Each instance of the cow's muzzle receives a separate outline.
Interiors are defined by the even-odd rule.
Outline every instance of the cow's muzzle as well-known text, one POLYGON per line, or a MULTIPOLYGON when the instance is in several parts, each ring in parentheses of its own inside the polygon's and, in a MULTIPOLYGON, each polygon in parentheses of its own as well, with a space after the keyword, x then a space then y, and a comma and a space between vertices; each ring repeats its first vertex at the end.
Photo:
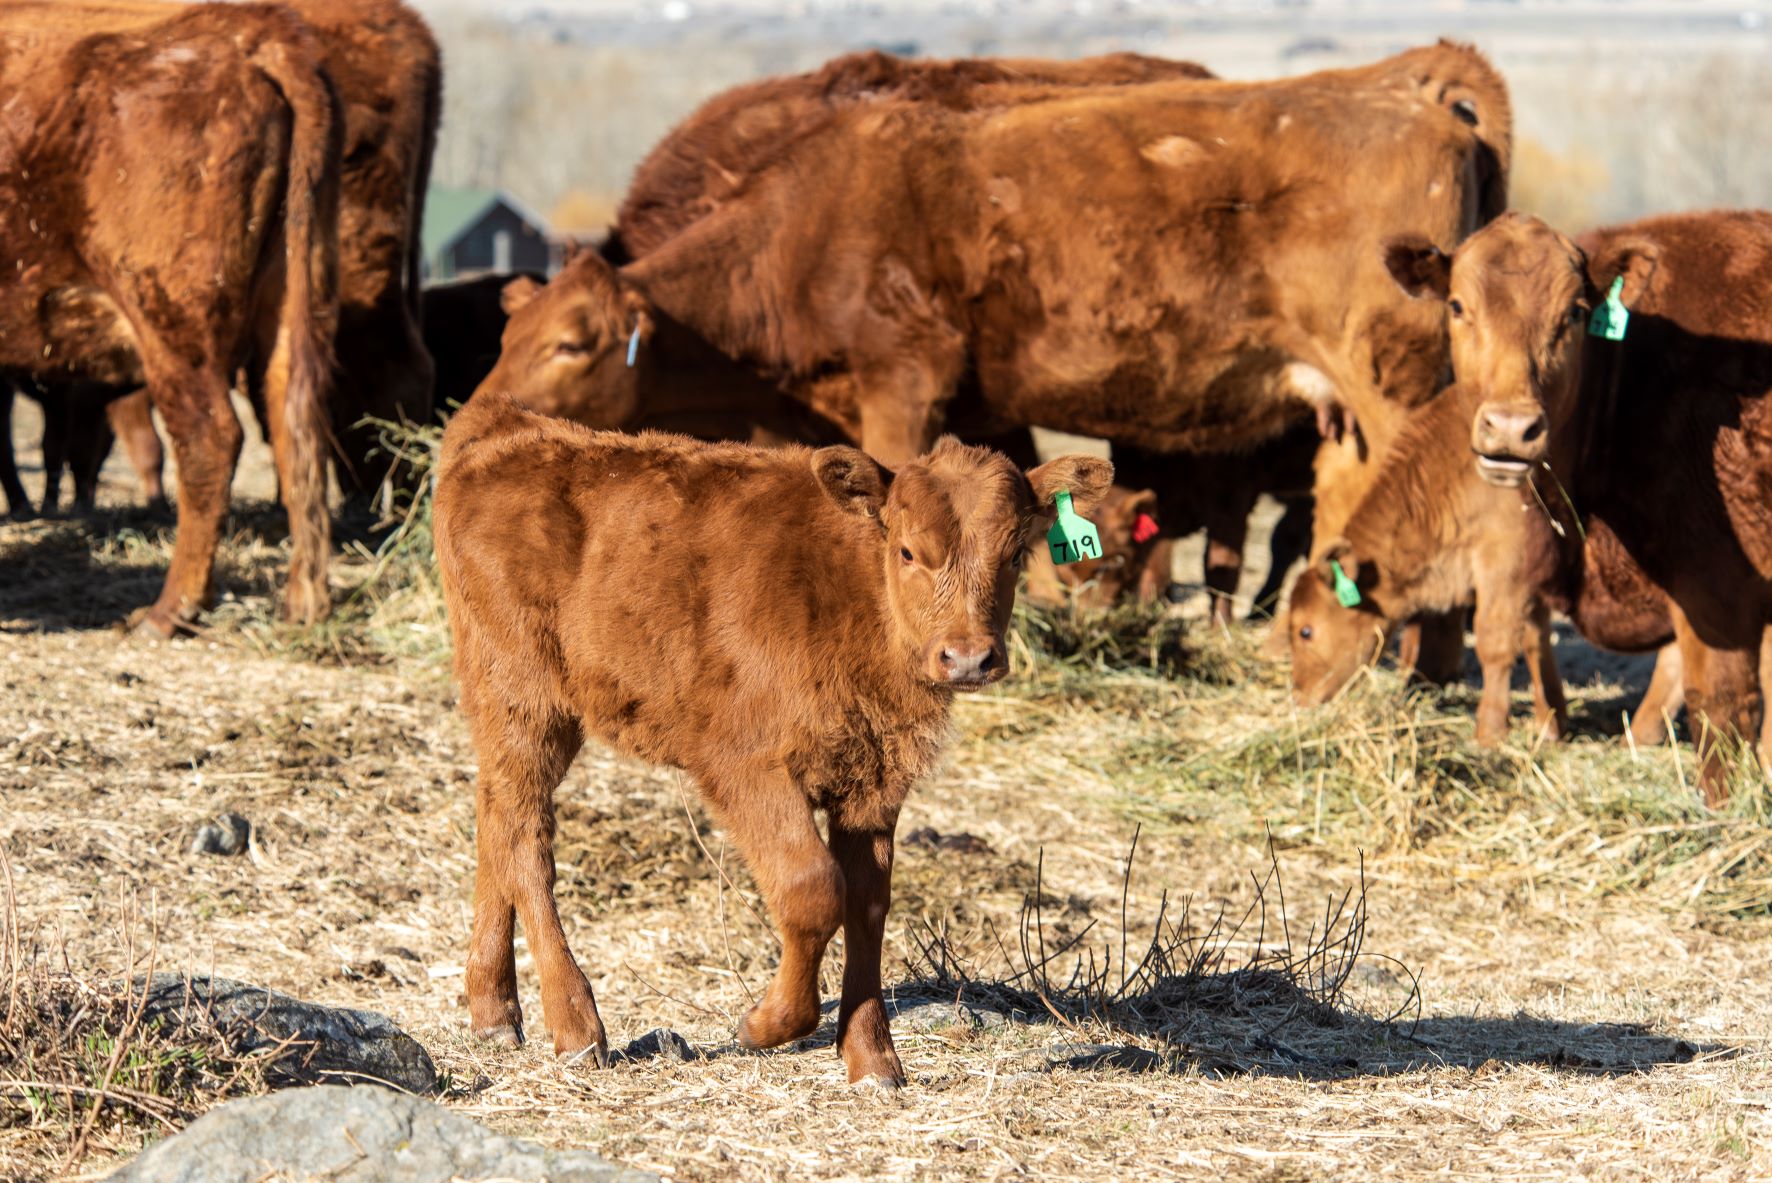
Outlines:
POLYGON ((1472 429, 1472 446, 1479 475, 1490 484, 1509 488, 1522 486, 1533 468, 1545 460, 1548 452, 1548 420, 1542 408, 1534 403, 1485 403, 1477 410, 1472 429))
POLYGON ((929 670, 933 680, 960 690, 980 689, 1001 679, 1007 673, 1007 659, 1002 647, 995 639, 979 637, 975 638, 951 638, 930 647, 929 670))

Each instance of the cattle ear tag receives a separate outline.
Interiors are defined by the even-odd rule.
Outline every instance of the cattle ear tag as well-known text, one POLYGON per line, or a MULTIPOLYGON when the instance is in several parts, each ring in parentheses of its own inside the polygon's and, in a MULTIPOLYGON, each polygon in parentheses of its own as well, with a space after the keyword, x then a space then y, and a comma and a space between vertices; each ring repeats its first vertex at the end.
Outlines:
POLYGON ((628 368, 633 368, 636 364, 638 351, 641 341, 641 325, 636 322, 628 343, 626 364, 628 368))
POLYGON ((1333 577, 1335 595, 1339 603, 1344 607, 1352 609, 1359 606, 1363 600, 1354 580, 1349 578, 1338 561, 1332 559, 1330 564, 1333 577))
POLYGON ((1073 511, 1071 492, 1062 489, 1056 495, 1057 519, 1046 535, 1051 558, 1055 565, 1067 565, 1087 559, 1100 559, 1102 552, 1096 526, 1073 511))
POLYGON ((1139 513, 1135 519, 1133 537, 1135 543, 1142 544, 1157 536, 1160 531, 1160 527, 1154 518, 1145 513, 1139 513))
POLYGON ((1630 314, 1620 297, 1624 284, 1624 276, 1615 278, 1603 302, 1593 311, 1588 328, 1589 335, 1612 341, 1622 341, 1625 337, 1630 314))

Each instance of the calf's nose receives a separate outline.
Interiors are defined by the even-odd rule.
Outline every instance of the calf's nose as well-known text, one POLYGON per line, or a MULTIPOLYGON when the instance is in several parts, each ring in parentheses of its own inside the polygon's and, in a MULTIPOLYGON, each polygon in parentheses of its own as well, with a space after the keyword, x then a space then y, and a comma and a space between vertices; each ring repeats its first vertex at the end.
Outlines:
POLYGON ((948 681, 954 683, 967 683, 983 681, 996 671, 998 659, 994 646, 989 644, 956 643, 944 646, 940 651, 938 659, 941 670, 948 681))
POLYGON ((1478 412, 1472 445, 1480 455, 1500 457, 1530 462, 1542 459, 1546 446, 1548 423, 1543 410, 1535 405, 1486 405, 1478 412))

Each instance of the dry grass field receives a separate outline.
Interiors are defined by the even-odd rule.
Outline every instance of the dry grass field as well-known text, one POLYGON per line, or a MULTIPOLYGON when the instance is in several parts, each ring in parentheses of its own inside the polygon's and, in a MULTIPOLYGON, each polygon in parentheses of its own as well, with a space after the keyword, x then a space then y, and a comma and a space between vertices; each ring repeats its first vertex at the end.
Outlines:
POLYGON ((384 1011, 425 1044, 448 1077, 447 1104, 501 1130, 601 1153, 672 1179, 1066 1178, 1750 1180, 1772 1177, 1772 798, 1745 766, 1730 809, 1711 815, 1695 802, 1689 747, 1630 752, 1617 735, 1635 688, 1565 637, 1578 736, 1554 748, 1473 746, 1472 688, 1414 692, 1380 672, 1324 711, 1298 714, 1253 629, 1224 636, 1135 613, 1108 621, 1019 616, 1013 679, 960 705, 946 768, 907 807, 888 946, 908 1088, 895 1095, 850 1092, 828 1028, 801 1045, 759 1055, 736 1049, 731 1032, 776 956, 751 883, 677 777, 587 750, 559 793, 561 910, 617 1046, 660 1026, 687 1037, 696 1059, 637 1058, 600 1072, 553 1062, 527 961, 519 960, 533 1041, 515 1052, 475 1045, 460 1000, 472 862, 474 756, 453 705, 441 608, 428 574, 422 513, 395 545, 347 522, 338 620, 309 635, 276 626, 269 593, 282 569, 283 530, 263 488, 248 481, 224 552, 224 600, 200 635, 165 646, 128 640, 113 626, 157 588, 170 524, 114 505, 93 516, 0 526, 0 904, 0 1179, 99 1178, 150 1139, 258 1079, 148 1041, 128 1061, 132 1094, 99 1110, 68 1085, 124 1093, 103 1038, 56 1050, 24 1028, 8 992, 56 991, 103 1011, 107 982, 147 964, 242 978, 311 1000, 384 1011), (187 854, 195 829, 226 810, 252 821, 251 849, 234 858, 187 854))

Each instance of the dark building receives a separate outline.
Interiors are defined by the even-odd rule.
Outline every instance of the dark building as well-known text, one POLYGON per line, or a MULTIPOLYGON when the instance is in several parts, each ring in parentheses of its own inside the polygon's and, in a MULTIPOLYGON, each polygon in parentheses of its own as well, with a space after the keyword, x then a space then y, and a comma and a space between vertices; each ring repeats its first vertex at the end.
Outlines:
POLYGON ((457 189, 433 186, 427 196, 422 234, 425 278, 432 282, 460 278, 486 272, 506 273, 528 271, 550 274, 557 269, 557 255, 545 222, 505 192, 487 189, 457 189))

